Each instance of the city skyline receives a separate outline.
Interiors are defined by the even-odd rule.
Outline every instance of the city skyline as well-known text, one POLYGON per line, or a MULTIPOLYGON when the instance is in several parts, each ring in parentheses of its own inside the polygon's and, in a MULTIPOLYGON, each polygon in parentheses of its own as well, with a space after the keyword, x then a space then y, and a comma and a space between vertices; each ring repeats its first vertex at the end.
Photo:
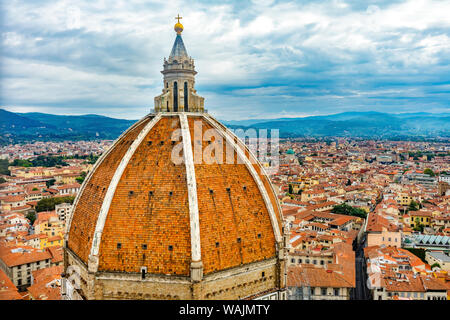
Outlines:
POLYGON ((74 5, 67 1, 14 1, 4 6, 5 20, 2 36, 0 126, 0 300, 172 300, 167 312, 180 316, 281 315, 270 305, 272 300, 450 300, 450 131, 448 54, 450 50, 448 13, 450 1, 372 1, 361 6, 357 1, 263 1, 212 3, 201 0, 191 4, 145 0, 78 2, 74 5), (195 306, 197 300, 216 300, 219 306, 195 306))
POLYGON ((162 89, 160 70, 174 36, 171 26, 178 12, 183 17, 184 33, 188 54, 196 58, 198 93, 205 97, 205 108, 216 117, 228 120, 291 117, 331 114, 348 111, 375 111, 393 113, 422 112, 448 112, 450 73, 448 59, 450 48, 450 24, 445 14, 450 8, 450 1, 372 1, 363 5, 354 1, 329 1, 318 4, 311 2, 259 1, 245 3, 228 1, 221 4, 199 1, 186 6, 180 1, 167 3, 159 1, 93 4, 79 1, 76 6, 63 2, 26 2, 3 4, 2 108, 16 112, 40 112, 58 114, 98 114, 116 118, 139 119, 153 109, 153 99, 162 89))

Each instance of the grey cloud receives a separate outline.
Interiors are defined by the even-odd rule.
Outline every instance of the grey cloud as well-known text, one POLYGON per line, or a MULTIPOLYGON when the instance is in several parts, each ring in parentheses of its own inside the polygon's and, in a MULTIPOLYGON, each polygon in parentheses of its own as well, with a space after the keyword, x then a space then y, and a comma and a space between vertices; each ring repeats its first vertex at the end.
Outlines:
MULTIPOLYGON (((2 106, 12 108, 32 108, 36 111, 78 113, 85 112, 136 118, 147 113, 155 95, 160 92, 162 59, 169 54, 174 37, 172 24, 179 8, 184 8, 184 37, 188 52, 196 59, 198 92, 206 97, 207 109, 225 119, 287 115, 325 114, 351 110, 371 110, 395 112, 419 111, 426 107, 437 112, 449 108, 450 94, 447 86, 450 82, 450 24, 438 15, 434 21, 421 17, 416 26, 404 17, 393 19, 392 14, 399 5, 415 10, 413 1, 348 1, 331 0, 326 2, 308 1, 268 1, 263 3, 235 1, 195 1, 187 9, 179 2, 154 1, 105 2, 106 7, 87 1, 76 2, 81 14, 81 23, 68 22, 73 6, 64 1, 27 1, 4 3, 5 13, 2 22, 2 106)), ((438 13, 445 4, 450 11, 450 1, 427 1, 426 5, 438 13)))

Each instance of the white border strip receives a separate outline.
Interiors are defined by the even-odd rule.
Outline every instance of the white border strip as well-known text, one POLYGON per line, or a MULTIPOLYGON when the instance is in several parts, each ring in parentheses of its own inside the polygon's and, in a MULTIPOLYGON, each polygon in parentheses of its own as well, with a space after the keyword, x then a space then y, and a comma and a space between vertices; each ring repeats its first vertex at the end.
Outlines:
POLYGON ((92 244, 90 255, 93 256, 98 256, 100 242, 106 219, 112 200, 121 177, 131 158, 134 154, 137 148, 141 143, 148 133, 153 127, 161 118, 161 114, 159 113, 148 123, 133 142, 122 159, 114 174, 104 198, 98 217, 95 230, 94 237, 92 244))
POLYGON ((196 262, 201 261, 201 251, 200 236, 199 219, 198 202, 196 184, 195 169, 193 159, 193 155, 188 121, 185 113, 179 114, 182 133, 183 147, 183 151, 187 181, 188 194, 190 218, 191 244, 191 252, 192 262, 196 262))
POLYGON ((120 135, 109 148, 106 152, 104 152, 101 156, 96 162, 92 169, 90 170, 83 183, 76 197, 72 206, 72 211, 69 216, 69 219, 67 223, 67 231, 65 235, 65 245, 67 246, 68 239, 71 225, 76 206, 83 193, 85 188, 90 182, 90 180, 95 171, 111 152, 115 147, 128 133, 139 125, 154 114, 148 114, 140 120, 131 126, 120 135))
MULTIPOLYGON (((282 241, 281 233, 279 229, 278 223, 272 204, 263 183, 260 178, 250 161, 245 155, 244 151, 238 146, 235 147, 236 151, 238 155, 244 162, 251 174, 254 180, 257 184, 260 191, 263 197, 265 203, 268 210, 277 243, 282 241)), ((213 121, 209 116, 210 115, 205 114, 204 117, 210 125, 212 125, 218 132, 222 132, 227 141, 230 145, 234 145, 234 140, 229 134, 226 130, 224 130, 215 123, 213 121)), ((239 138, 236 139, 239 141, 239 138)))

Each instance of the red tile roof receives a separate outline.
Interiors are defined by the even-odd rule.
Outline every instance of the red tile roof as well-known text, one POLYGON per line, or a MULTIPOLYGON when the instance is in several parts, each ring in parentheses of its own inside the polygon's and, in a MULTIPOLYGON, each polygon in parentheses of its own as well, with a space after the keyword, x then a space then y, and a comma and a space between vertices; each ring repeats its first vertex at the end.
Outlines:
POLYGON ((18 293, 18 289, 17 288, 5 273, 0 269, 0 300, 22 300, 22 296, 18 293))

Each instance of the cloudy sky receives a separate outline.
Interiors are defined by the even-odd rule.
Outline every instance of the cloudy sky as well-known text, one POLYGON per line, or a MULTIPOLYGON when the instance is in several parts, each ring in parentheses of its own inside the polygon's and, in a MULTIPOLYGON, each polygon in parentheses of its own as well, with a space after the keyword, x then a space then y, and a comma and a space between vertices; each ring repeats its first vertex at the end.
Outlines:
POLYGON ((205 107, 220 119, 270 118, 330 114, 347 111, 418 112, 450 112, 450 1, 414 0, 405 1, 387 0, 359 1, 355 0, 293 1, 270 0, 202 1, 132 0, 116 1, 17 1, 2 1, 1 36, 1 107, 15 112, 42 112, 60 114, 100 114, 118 118, 137 119, 145 115, 153 106, 153 98, 162 91, 162 60, 169 55, 175 36, 173 29, 176 14, 180 13, 184 27, 183 38, 188 52, 195 60, 198 73, 196 80, 197 92, 206 98, 205 107))

